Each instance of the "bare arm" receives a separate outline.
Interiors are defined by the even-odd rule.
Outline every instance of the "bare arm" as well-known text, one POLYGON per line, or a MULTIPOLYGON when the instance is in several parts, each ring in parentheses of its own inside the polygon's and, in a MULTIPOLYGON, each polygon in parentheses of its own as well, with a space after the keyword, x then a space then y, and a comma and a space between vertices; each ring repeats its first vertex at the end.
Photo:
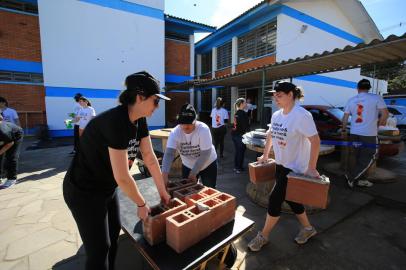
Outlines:
POLYGON ((272 141, 271 132, 270 130, 267 134, 267 136, 264 151, 262 156, 258 158, 258 161, 261 162, 266 162, 268 159, 270 151, 272 146, 272 141))
POLYGON ((348 113, 344 113, 344 115, 342 119, 342 131, 346 131, 348 121, 350 114, 348 113))
POLYGON ((4 154, 4 153, 14 145, 14 144, 13 140, 12 142, 5 144, 0 150, 0 155, 4 154))
POLYGON ((379 109, 380 115, 379 122, 379 126, 385 126, 389 115, 389 113, 387 109, 388 108, 383 108, 385 109, 379 109))
POLYGON ((112 168, 114 177, 118 185, 125 194, 133 201, 139 206, 137 210, 139 218, 143 220, 147 217, 149 212, 149 208, 146 204, 145 200, 139 191, 137 186, 133 178, 130 174, 128 167, 128 157, 127 150, 120 150, 114 149, 109 147, 108 149, 112 168))
POLYGON ((159 165, 159 163, 153 150, 151 141, 150 136, 148 136, 141 139, 140 148, 144 163, 147 167, 151 174, 154 180, 156 186, 161 197, 165 203, 168 203, 170 198, 169 194, 167 192, 165 187, 165 183, 159 165))
POLYGON ((307 138, 309 139, 311 145, 310 156, 307 172, 306 170, 305 174, 314 177, 319 177, 319 173, 318 173, 316 168, 317 166, 317 162, 319 154, 320 148, 320 139, 318 135, 319 134, 317 134, 307 138))

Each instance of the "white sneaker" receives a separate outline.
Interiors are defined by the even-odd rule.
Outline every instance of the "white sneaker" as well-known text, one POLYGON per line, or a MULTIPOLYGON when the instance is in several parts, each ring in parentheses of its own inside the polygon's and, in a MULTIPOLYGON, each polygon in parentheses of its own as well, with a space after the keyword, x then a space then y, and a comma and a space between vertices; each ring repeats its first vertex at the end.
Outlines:
POLYGON ((17 180, 14 179, 10 179, 8 180, 3 184, 0 186, 0 189, 5 189, 10 187, 16 184, 17 180))
POLYGON ((250 250, 255 252, 261 250, 261 248, 269 242, 262 234, 261 232, 258 232, 257 236, 251 240, 248 246, 250 250))
POLYGON ((357 186, 360 187, 369 187, 373 186, 373 183, 367 180, 360 180, 357 182, 357 186))

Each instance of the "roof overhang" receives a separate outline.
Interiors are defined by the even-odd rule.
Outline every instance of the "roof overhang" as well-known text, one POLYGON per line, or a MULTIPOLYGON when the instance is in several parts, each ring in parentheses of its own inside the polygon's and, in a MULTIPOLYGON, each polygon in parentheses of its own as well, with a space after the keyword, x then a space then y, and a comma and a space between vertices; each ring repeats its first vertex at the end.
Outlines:
POLYGON ((199 33, 204 33, 208 32, 211 33, 215 31, 217 27, 214 27, 207 25, 180 18, 165 14, 165 29, 166 31, 170 31, 190 34, 199 33))
POLYGON ((393 36, 393 35, 382 41, 376 39, 368 44, 359 44, 356 46, 347 46, 343 49, 336 49, 330 52, 326 52, 289 60, 278 63, 266 65, 211 79, 188 81, 178 85, 172 86, 177 89, 187 89, 192 87, 225 86, 235 86, 258 85, 262 83, 263 75, 267 83, 276 80, 303 76, 337 71, 355 68, 365 65, 375 64, 393 61, 401 61, 406 59, 406 33, 402 37, 393 36))

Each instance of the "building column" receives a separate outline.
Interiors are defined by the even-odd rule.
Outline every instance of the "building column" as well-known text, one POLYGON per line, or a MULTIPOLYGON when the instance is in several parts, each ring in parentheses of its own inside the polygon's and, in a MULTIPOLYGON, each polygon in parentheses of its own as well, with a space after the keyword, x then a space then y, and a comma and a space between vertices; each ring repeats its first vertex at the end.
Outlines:
POLYGON ((231 73, 235 73, 236 71, 236 66, 238 63, 238 39, 237 37, 233 37, 232 40, 232 58, 231 73))
MULTIPOLYGON (((212 78, 213 78, 217 77, 215 75, 217 68, 217 49, 218 48, 214 47, 212 49, 212 78)), ((212 100, 211 104, 213 108, 217 98, 217 90, 216 88, 212 88, 212 100)))
POLYGON ((230 90, 231 92, 231 108, 230 119, 230 123, 234 123, 234 117, 235 111, 234 104, 236 100, 238 97, 238 87, 233 86, 230 90))
POLYGON ((199 78, 201 75, 201 70, 202 60, 202 56, 201 54, 197 54, 196 57, 196 76, 199 78))
MULTIPOLYGON (((194 78, 195 72, 195 55, 194 38, 194 34, 190 35, 189 35, 190 53, 190 75, 193 79, 194 78)), ((189 88, 189 103, 193 105, 194 103, 194 88, 189 88)))

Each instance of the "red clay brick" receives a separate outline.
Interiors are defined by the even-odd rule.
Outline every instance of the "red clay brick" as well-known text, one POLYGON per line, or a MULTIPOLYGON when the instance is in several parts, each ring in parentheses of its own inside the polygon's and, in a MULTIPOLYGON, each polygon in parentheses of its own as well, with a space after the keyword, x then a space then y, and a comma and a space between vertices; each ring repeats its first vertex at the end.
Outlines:
POLYGON ((248 164, 250 180, 255 184, 261 182, 266 182, 274 180, 275 178, 276 162, 272 159, 268 159, 267 163, 265 163, 253 162, 248 164))
POLYGON ((198 206, 200 204, 209 207, 210 221, 211 233, 233 220, 235 216, 236 204, 236 199, 234 196, 224 193, 219 194, 212 197, 197 203, 198 206))
MULTIPOLYGON (((173 194, 174 198, 177 198, 182 201, 185 202, 185 197, 196 193, 205 188, 204 186, 200 184, 196 184, 196 185, 191 186, 176 190, 173 194)), ((191 206, 190 204, 189 206, 191 206)))
POLYGON ((306 205, 325 209, 327 207, 328 199, 329 183, 330 183, 328 178, 322 175, 322 179, 312 178, 306 176, 290 173, 288 176, 288 181, 286 195, 285 199, 291 201, 299 203, 306 205))
POLYGON ((155 206, 151 207, 151 213, 143 223, 143 233, 144 237, 151 246, 159 243, 165 240, 166 232, 166 218, 174 214, 187 208, 187 205, 181 201, 175 198, 168 204, 170 205, 159 204, 155 206))
POLYGON ((190 47, 189 43, 169 39, 165 39, 165 74, 183 75, 190 76, 190 47))
POLYGON ((210 228, 210 210, 200 210, 197 206, 193 206, 189 208, 167 218, 166 221, 166 236, 167 244, 177 252, 180 253, 197 243, 201 240, 205 238, 211 233, 210 228))
POLYGON ((185 197, 185 202, 188 206, 189 207, 195 205, 196 203, 214 196, 219 194, 220 192, 217 190, 212 188, 206 187, 205 188, 201 190, 194 194, 191 194, 185 197))
POLYGON ((173 196, 174 191, 188 187, 196 184, 196 182, 192 180, 188 179, 183 179, 181 180, 172 180, 168 182, 167 189, 172 198, 173 196))

